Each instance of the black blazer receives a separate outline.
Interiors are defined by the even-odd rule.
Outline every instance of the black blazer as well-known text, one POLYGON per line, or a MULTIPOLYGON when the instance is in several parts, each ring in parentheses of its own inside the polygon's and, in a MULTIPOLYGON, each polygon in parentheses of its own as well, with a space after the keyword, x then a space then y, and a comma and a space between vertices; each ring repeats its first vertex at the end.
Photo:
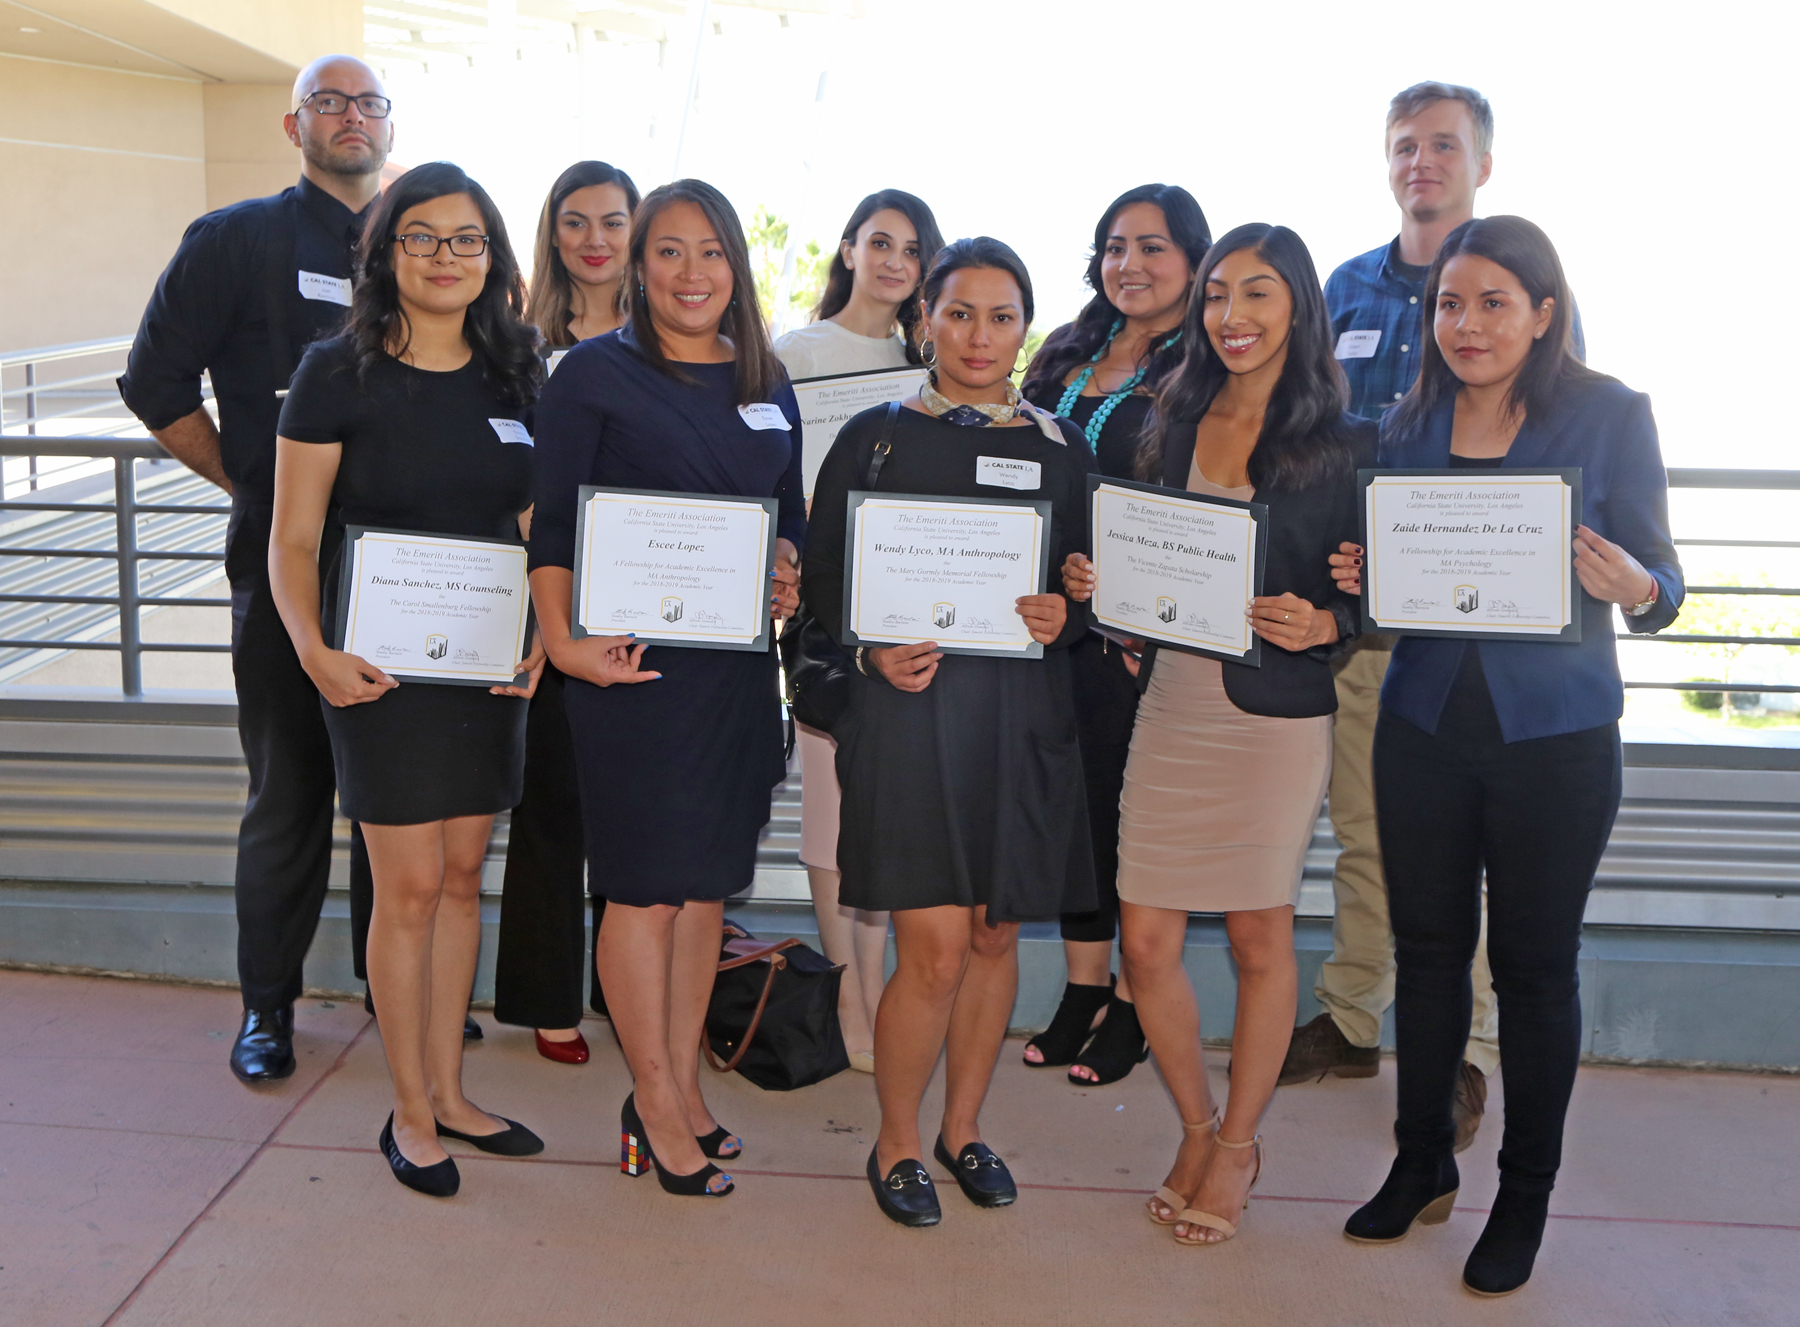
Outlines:
MULTIPOLYGON (((1375 423, 1345 413, 1339 423, 1353 453, 1352 466, 1339 481, 1325 487, 1290 491, 1257 492, 1253 500, 1268 505, 1269 539, 1263 594, 1273 596, 1290 592, 1333 614, 1338 624, 1339 644, 1293 653, 1263 640, 1260 668, 1224 661, 1223 680, 1227 697, 1243 712, 1273 717, 1315 717, 1334 713, 1338 705, 1330 660, 1359 632, 1360 600, 1337 591, 1327 560, 1341 542, 1360 541, 1359 494, 1353 470, 1376 465, 1378 428, 1375 423)), ((1164 431, 1162 485, 1186 491, 1198 421, 1176 423, 1164 431)), ((1147 686, 1157 649, 1153 642, 1146 649, 1138 681, 1140 690, 1147 686)))

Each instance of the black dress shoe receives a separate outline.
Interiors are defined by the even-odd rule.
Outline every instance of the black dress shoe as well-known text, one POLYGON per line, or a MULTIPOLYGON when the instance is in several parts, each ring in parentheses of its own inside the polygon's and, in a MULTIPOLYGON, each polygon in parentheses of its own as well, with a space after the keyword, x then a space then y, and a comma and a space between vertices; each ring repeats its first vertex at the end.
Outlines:
POLYGON ((881 1211, 893 1221, 909 1227, 934 1226, 941 1220, 941 1210, 931 1178, 918 1160, 906 1159, 896 1163, 883 1179, 878 1168, 878 1148, 873 1148, 867 1162, 867 1176, 881 1211))
POLYGON ((252 1085, 276 1081, 291 1075, 297 1067, 292 1047, 294 1008, 289 1005, 271 1012, 246 1010, 230 1056, 230 1068, 240 1081, 252 1085))
POLYGON ((504 1117, 499 1117, 509 1126, 503 1131, 482 1135, 470 1135, 436 1122, 437 1135, 469 1143, 481 1151, 496 1155, 520 1157, 539 1154, 545 1149, 541 1139, 525 1126, 504 1117))
POLYGON ((934 1158, 953 1174, 960 1189, 972 1203, 985 1208, 995 1208, 1011 1205, 1017 1198, 1016 1184, 1004 1162, 982 1142, 969 1143, 953 1160, 940 1135, 934 1145, 934 1158))
POLYGON ((1529 1280, 1546 1225, 1548 1194, 1523 1193, 1501 1184, 1487 1223, 1467 1261, 1463 1276, 1464 1288, 1481 1297, 1497 1297, 1515 1292, 1529 1280))
POLYGON ((443 1161, 429 1166, 420 1166, 406 1159, 398 1147, 393 1134, 393 1116, 391 1112, 377 1141, 396 1179, 404 1185, 416 1191, 435 1197, 451 1197, 459 1191, 460 1175, 454 1160, 447 1158, 443 1161))
POLYGON ((1401 1152, 1396 1158, 1385 1181, 1376 1196, 1350 1216, 1343 1230, 1349 1240, 1365 1243, 1394 1243, 1404 1238, 1415 1224, 1441 1224, 1449 1219, 1459 1187, 1459 1172, 1453 1155, 1429 1156, 1401 1152))

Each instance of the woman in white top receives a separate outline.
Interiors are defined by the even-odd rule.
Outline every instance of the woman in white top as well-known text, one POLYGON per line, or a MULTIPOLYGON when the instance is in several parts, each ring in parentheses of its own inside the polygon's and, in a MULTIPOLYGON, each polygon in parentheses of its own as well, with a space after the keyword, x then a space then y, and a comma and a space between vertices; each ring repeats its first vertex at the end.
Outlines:
MULTIPOLYGON (((921 314, 915 297, 922 275, 943 243, 931 209, 912 193, 889 189, 866 196, 852 213, 831 264, 825 289, 810 323, 786 333, 774 343, 775 352, 793 380, 922 364, 915 327, 921 314)), ((802 773, 802 862, 807 868, 822 946, 832 962, 845 965, 839 1000, 840 1024, 852 1068, 873 1073, 873 1020, 883 987, 888 914, 841 907, 836 855, 840 796, 835 767, 836 742, 823 731, 797 724, 802 773)))

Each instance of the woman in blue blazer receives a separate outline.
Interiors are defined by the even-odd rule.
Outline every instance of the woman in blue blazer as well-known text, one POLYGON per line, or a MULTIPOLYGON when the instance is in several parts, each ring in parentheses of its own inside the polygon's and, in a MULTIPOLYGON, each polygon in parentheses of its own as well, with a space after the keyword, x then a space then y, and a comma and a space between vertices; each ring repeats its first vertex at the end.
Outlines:
MULTIPOLYGON (((1498 1003, 1507 1100, 1498 1197, 1464 1271, 1464 1286, 1481 1295, 1507 1294, 1528 1280, 1542 1236, 1578 1060, 1581 1019, 1576 961, 1585 902, 1620 801, 1622 688, 1614 639, 1615 604, 1633 633, 1658 631, 1674 621, 1685 591, 1668 528, 1665 473, 1648 398, 1582 366, 1569 347, 1572 304, 1557 254, 1542 230, 1519 217, 1468 221, 1449 235, 1427 277, 1436 346, 1409 395, 1381 421, 1380 462, 1390 468, 1580 467, 1583 509, 1572 546, 1581 595, 1581 642, 1402 638, 1386 678, 1375 744, 1376 801, 1397 958, 1398 1155, 1382 1190, 1345 1225, 1352 1240, 1392 1243, 1415 1222, 1445 1221, 1459 1185, 1450 1102, 1470 1016, 1470 963, 1477 941, 1485 867, 1490 957, 1498 1003)), ((1347 545, 1332 561, 1341 586, 1359 590, 1361 549, 1347 545)))

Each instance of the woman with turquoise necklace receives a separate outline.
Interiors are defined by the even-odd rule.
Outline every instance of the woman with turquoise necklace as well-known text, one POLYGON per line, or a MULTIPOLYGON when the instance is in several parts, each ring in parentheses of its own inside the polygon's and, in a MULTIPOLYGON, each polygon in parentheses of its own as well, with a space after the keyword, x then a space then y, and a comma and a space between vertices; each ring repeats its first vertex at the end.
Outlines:
MULTIPOLYGON (((1211 242, 1205 215, 1191 194, 1178 186, 1147 183, 1113 201, 1100 218, 1085 279, 1095 295, 1073 321, 1052 332, 1031 362, 1022 387, 1027 401, 1072 420, 1087 436, 1103 475, 1132 480, 1139 439, 1157 385, 1182 357, 1181 330, 1198 265, 1211 242)), ((1146 1044, 1127 983, 1112 981, 1111 960, 1118 910, 1116 886, 1120 793, 1137 704, 1135 660, 1114 643, 1093 634, 1070 650, 1099 900, 1096 912, 1064 915, 1060 921, 1069 981, 1050 1027, 1028 1043, 1023 1058, 1032 1066, 1069 1066, 1069 1079, 1080 1084, 1106 1084, 1125 1077, 1146 1056, 1146 1044)))

